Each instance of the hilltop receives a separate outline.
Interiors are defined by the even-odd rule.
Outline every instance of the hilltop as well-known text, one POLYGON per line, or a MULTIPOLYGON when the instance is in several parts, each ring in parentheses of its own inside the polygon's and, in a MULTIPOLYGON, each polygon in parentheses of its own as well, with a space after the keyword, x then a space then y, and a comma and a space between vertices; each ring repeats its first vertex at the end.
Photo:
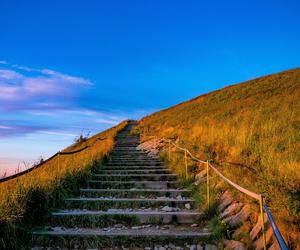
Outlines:
POLYGON ((144 141, 153 136, 160 138, 164 137, 173 139, 179 144, 189 149, 195 155, 202 159, 211 159, 225 175, 239 184, 251 190, 261 193, 265 193, 269 198, 268 202, 286 238, 296 238, 299 231, 300 207, 299 201, 300 197, 300 75, 300 68, 290 70, 262 77, 231 86, 200 96, 167 109, 159 111, 140 120, 137 130, 144 141))
MULTIPOLYGON (((169 138, 179 145, 189 149, 192 154, 203 160, 211 159, 213 163, 225 176, 242 186, 257 193, 264 193, 268 198, 267 202, 285 238, 292 247, 296 249, 295 242, 299 242, 300 208, 300 154, 299 150, 300 142, 300 69, 294 69, 271 75, 227 87, 195 98, 164 110, 155 113, 140 120, 135 129, 140 135, 142 141, 146 141, 150 138, 169 138)), ((80 186, 87 185, 87 180, 92 171, 100 167, 114 147, 116 134, 124 129, 129 121, 125 121, 117 126, 94 136, 90 138, 81 138, 78 142, 63 150, 64 155, 56 156, 43 163, 40 167, 26 174, 2 183, 0 187, 1 194, 0 199, 0 248, 9 249, 18 249, 25 242, 30 240, 28 233, 35 227, 47 222, 49 214, 55 207, 61 207, 65 205, 65 199, 72 195, 78 195, 80 186), (80 151, 75 154, 65 154, 76 151, 80 151)), ((171 166, 177 164, 179 171, 184 170, 181 154, 169 162, 171 166)), ((250 201, 248 197, 240 195, 240 199, 245 203, 250 201)))

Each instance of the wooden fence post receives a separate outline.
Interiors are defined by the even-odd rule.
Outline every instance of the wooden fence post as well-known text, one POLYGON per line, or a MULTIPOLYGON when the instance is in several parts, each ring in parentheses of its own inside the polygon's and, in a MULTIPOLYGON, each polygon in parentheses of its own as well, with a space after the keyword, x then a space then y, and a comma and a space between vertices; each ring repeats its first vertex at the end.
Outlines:
POLYGON ((209 162, 208 159, 206 163, 207 177, 207 206, 209 209, 210 205, 210 195, 209 180, 209 162))
POLYGON ((266 244, 266 234, 265 229, 264 214, 263 205, 264 199, 262 194, 260 194, 260 200, 259 198, 260 208, 261 220, 262 226, 261 224, 262 228, 262 232, 263 238, 264 250, 266 250, 267 249, 266 244))
POLYGON ((58 154, 58 169, 60 169, 60 151, 58 154))
POLYGON ((184 155, 185 169, 185 176, 186 180, 188 177, 188 171, 187 156, 187 152, 188 151, 184 150, 184 155))
POLYGON ((171 143, 169 139, 168 141, 168 158, 169 162, 171 158, 171 143))

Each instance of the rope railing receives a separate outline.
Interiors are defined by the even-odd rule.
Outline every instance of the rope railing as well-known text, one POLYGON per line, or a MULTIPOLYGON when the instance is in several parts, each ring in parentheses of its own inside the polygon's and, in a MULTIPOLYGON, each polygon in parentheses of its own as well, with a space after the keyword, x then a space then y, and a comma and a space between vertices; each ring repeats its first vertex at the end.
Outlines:
POLYGON ((217 174, 218 175, 224 180, 231 185, 241 192, 257 200, 260 200, 260 195, 244 188, 233 182, 229 179, 227 178, 218 170, 211 164, 209 163, 210 168, 212 168, 217 174))
POLYGON ((46 163, 58 156, 58 157, 61 155, 70 155, 78 153, 83 151, 93 146, 97 141, 101 140, 105 140, 107 138, 97 138, 93 143, 93 144, 85 146, 77 150, 72 151, 68 152, 62 152, 60 151, 56 153, 50 157, 46 160, 38 164, 37 164, 32 167, 25 170, 17 173, 0 179, 0 183, 2 183, 16 178, 24 175, 42 166, 46 163))
POLYGON ((210 187, 209 183, 210 179, 209 174, 209 169, 211 169, 220 177, 229 184, 241 192, 259 201, 260 208, 261 224, 263 237, 264 249, 265 250, 267 249, 266 236, 265 227, 264 214, 264 210, 266 213, 269 221, 274 234, 280 247, 280 249, 284 250, 288 250, 287 245, 280 232, 265 202, 265 198, 263 194, 258 194, 254 192, 240 186, 232 181, 226 177, 216 168, 209 162, 209 160, 205 161, 201 160, 194 156, 192 154, 190 151, 177 145, 169 139, 162 138, 161 141, 168 143, 168 155, 169 161, 171 158, 171 145, 180 150, 184 151, 184 155, 185 171, 186 179, 188 176, 188 171, 187 156, 189 155, 192 160, 205 164, 206 164, 206 172, 207 179, 206 177, 207 191, 207 202, 208 208, 210 201, 210 187))
MULTIPOLYGON (((42 166, 46 163, 58 156, 58 161, 60 155, 69 155, 81 152, 81 151, 85 150, 90 147, 91 147, 98 141, 106 140, 108 138, 103 138, 99 137, 101 138, 96 138, 94 142, 90 145, 88 145, 80 149, 74 151, 68 152, 62 152, 60 151, 50 157, 46 160, 37 164, 32 167, 20 172, 14 174, 0 179, 0 183, 7 182, 5 181, 11 180, 26 174, 42 166)), ((131 121, 131 123, 135 123, 133 122, 131 121)), ((130 124, 130 121, 129 122, 130 124)))

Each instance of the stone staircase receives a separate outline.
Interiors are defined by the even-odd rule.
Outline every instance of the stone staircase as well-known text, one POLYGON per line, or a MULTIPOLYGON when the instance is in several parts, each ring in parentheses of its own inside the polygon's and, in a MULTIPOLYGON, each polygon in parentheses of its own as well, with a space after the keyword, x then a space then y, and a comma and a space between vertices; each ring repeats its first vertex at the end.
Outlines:
POLYGON ((197 211, 195 201, 189 197, 190 191, 182 188, 175 174, 171 173, 160 160, 149 156, 144 152, 136 149, 139 143, 139 137, 129 133, 134 124, 130 123, 122 132, 117 135, 115 149, 111 152, 109 161, 103 166, 92 173, 88 185, 80 190, 81 196, 66 199, 64 209, 51 213, 51 223, 42 230, 33 232, 32 249, 156 249, 160 250, 167 249, 209 249, 204 244, 209 238, 210 234, 207 229, 198 227, 201 214, 197 211))

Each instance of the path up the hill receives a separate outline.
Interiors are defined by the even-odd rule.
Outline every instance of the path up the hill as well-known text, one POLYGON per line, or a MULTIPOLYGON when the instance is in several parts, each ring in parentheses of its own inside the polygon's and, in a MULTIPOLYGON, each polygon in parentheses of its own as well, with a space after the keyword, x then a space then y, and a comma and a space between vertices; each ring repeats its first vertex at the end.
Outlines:
POLYGON ((176 175, 170 172, 159 159, 148 156, 145 152, 136 149, 139 143, 139 137, 129 133, 135 124, 131 123, 121 132, 117 135, 115 147, 111 153, 109 161, 91 174, 88 186, 82 187, 80 196, 67 199, 64 208, 51 214, 51 224, 45 226, 45 230, 33 232, 33 249, 149 249, 202 249, 209 236, 207 229, 201 229, 196 225, 201 215, 195 208, 195 201, 191 199, 189 190, 181 189, 176 175))

